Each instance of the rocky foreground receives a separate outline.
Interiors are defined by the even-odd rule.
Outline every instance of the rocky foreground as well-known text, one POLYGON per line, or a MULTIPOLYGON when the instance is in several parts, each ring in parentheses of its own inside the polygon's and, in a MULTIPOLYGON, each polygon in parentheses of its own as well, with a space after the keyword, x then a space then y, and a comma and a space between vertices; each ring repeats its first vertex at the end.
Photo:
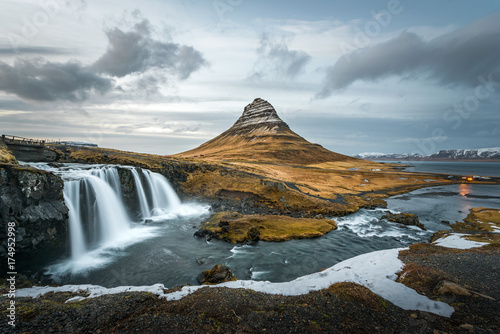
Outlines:
MULTIPOLYGON (((398 254, 405 265, 398 275, 397 281, 434 300, 446 303, 453 307, 454 311, 450 318, 423 311, 405 310, 380 297, 361 285, 348 282, 334 284, 325 289, 297 296, 286 296, 262 293, 247 289, 235 289, 219 287, 202 288, 178 300, 168 301, 150 293, 130 292, 84 299, 80 298, 67 302, 70 298, 89 295, 84 292, 49 293, 35 298, 16 298, 16 324, 15 331, 25 333, 69 332, 74 333, 102 332, 107 333, 131 333, 135 332, 162 333, 490 333, 498 333, 500 329, 500 272, 499 268, 500 234, 491 232, 487 229, 499 229, 500 211, 486 208, 473 209, 464 223, 475 229, 467 232, 461 222, 452 226, 466 242, 478 242, 475 248, 459 249, 439 246, 446 243, 446 238, 431 244, 416 244, 398 254)), ((0 299, 2 318, 7 320, 9 300, 5 294, 0 299)), ((15 330, 4 320, 0 325, 0 331, 7 333, 15 330)), ((455 231, 448 231, 446 237, 454 236, 455 231)), ((164 293, 175 292, 179 288, 165 291, 164 293)))
MULTIPOLYGON (((103 296, 70 303, 64 302, 76 294, 66 293, 50 293, 35 299, 17 298, 16 331, 24 333, 70 332, 75 333, 102 332, 107 333, 130 333, 137 332, 162 333, 371 333, 499 333, 500 312, 498 283, 500 279, 498 271, 490 271, 479 279, 477 274, 498 265, 498 248, 491 247, 478 250, 461 252, 459 257, 467 259, 466 263, 453 262, 449 267, 443 268, 441 264, 457 258, 456 253, 449 253, 437 246, 427 246, 428 248, 402 255, 407 264, 402 281, 435 299, 447 302, 456 309, 450 319, 427 312, 404 310, 379 297, 363 286, 348 282, 335 284, 326 289, 299 296, 270 295, 245 289, 213 288, 201 289, 177 301, 167 301, 149 293, 125 293, 103 296), (426 259, 431 253, 434 260, 426 259)), ((7 298, 1 296, 2 318, 6 319, 7 298)), ((0 325, 2 332, 8 333, 11 329, 5 319, 0 325)))

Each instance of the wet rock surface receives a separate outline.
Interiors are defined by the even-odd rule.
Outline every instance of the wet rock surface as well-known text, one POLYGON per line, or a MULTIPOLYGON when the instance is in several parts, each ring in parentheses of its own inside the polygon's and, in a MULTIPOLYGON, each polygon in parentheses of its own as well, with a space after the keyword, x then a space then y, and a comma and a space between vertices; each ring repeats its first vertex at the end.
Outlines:
POLYGON ((237 279, 235 275, 231 269, 227 265, 223 264, 217 264, 210 270, 204 271, 198 275, 197 280, 200 284, 217 284, 226 282, 231 281, 236 281, 237 279))
POLYGON ((66 243, 68 210, 64 202, 63 193, 63 181, 57 176, 49 172, 42 171, 29 167, 4 164, 0 164, 0 239, 2 243, 0 247, 0 257, 5 257, 7 248, 7 232, 9 223, 15 223, 16 254, 23 255, 28 255, 40 249, 65 248, 66 243))
POLYGON ((416 215, 407 213, 403 213, 395 214, 390 213, 383 216, 381 218, 389 221, 405 225, 409 225, 416 226, 422 229, 422 230, 426 230, 425 226, 421 223, 420 223, 419 219, 416 215))

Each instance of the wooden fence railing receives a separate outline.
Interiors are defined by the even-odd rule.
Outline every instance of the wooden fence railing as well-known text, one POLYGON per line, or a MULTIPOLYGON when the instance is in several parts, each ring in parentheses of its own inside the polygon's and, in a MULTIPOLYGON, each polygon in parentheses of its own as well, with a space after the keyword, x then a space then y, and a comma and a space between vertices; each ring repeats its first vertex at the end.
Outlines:
POLYGON ((43 147, 49 141, 42 139, 35 139, 27 138, 16 136, 3 134, 1 137, 5 144, 11 144, 23 145, 32 146, 36 146, 43 147))

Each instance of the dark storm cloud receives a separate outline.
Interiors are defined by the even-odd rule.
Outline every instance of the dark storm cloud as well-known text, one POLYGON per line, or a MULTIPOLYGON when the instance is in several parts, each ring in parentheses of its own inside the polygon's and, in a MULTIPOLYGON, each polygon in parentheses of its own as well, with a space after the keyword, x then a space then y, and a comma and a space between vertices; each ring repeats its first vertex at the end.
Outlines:
MULTIPOLYGON (((53 101, 58 100, 81 101, 87 99, 92 91, 103 94, 113 89, 124 91, 122 87, 113 87, 114 81, 111 77, 123 77, 131 74, 136 75, 128 86, 129 91, 151 94, 157 94, 160 90, 160 86, 173 77, 177 79, 184 80, 206 63, 201 53, 190 46, 160 41, 153 39, 149 21, 144 19, 140 22, 135 24, 130 31, 124 31, 118 28, 114 28, 106 31, 109 43, 107 50, 92 66, 85 66, 73 61, 62 63, 51 62, 41 58, 28 59, 18 58, 12 66, 0 60, 0 91, 14 94, 25 99, 41 101, 53 101)), ((61 54, 65 52, 63 48, 37 47, 21 47, 17 51, 22 54, 61 54)), ((0 48, 0 54, 12 53, 12 49, 0 48)))
POLYGON ((328 97, 336 90, 345 88, 359 80, 372 81, 394 75, 404 75, 408 77, 420 77, 424 76, 442 85, 457 85, 476 86, 480 84, 479 76, 487 77, 500 69, 500 13, 495 13, 474 22, 464 27, 426 42, 415 33, 403 32, 399 36, 388 41, 374 46, 354 51, 341 57, 328 72, 324 86, 317 96, 321 98, 328 97))
POLYGON ((180 79, 186 79, 195 71, 207 63, 200 52, 191 47, 174 43, 158 41, 153 38, 150 23, 146 19, 134 25, 131 30, 126 32, 118 28, 114 28, 106 31, 109 43, 107 50, 94 64, 93 66, 97 72, 111 75, 117 77, 123 77, 129 74, 147 71, 150 69, 163 69, 175 75, 180 79))
POLYGON ((304 51, 296 50, 289 50, 289 49, 285 40, 278 41, 272 40, 268 34, 262 34, 260 41, 260 46, 257 51, 259 57, 256 63, 256 71, 250 76, 254 78, 263 78, 267 76, 271 76, 275 78, 283 78, 292 79, 302 72, 312 57, 304 51))
POLYGON ((0 90, 9 93, 15 94, 20 97, 31 100, 46 101, 64 100, 75 101, 85 100, 90 92, 93 91, 103 94, 109 91, 112 86, 112 82, 109 78, 104 78, 96 74, 88 68, 76 62, 60 63, 54 63, 39 59, 31 60, 18 60, 12 66, 0 61, 0 90))

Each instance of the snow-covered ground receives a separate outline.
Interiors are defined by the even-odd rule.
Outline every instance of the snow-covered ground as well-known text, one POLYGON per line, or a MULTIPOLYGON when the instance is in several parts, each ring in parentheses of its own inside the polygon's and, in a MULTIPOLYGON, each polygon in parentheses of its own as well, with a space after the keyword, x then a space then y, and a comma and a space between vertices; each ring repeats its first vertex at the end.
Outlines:
POLYGON ((472 248, 481 247, 489 243, 472 241, 464 238, 466 234, 455 233, 449 235, 434 242, 434 244, 440 246, 449 248, 464 249, 468 249, 472 248))
MULTIPOLYGON (((399 283, 395 282, 398 273, 403 267, 403 262, 398 259, 398 254, 401 249, 389 249, 363 254, 341 262, 332 267, 320 272, 300 277, 290 282, 273 283, 268 281, 240 280, 212 286, 192 286, 184 287, 181 291, 165 294, 163 290, 165 288, 161 283, 150 286, 126 286, 111 288, 106 288, 95 285, 67 285, 59 287, 37 287, 22 289, 16 292, 17 297, 35 297, 51 292, 61 292, 65 291, 76 292, 83 291, 91 294, 86 298, 91 298, 107 294, 114 294, 124 292, 143 291, 150 292, 168 300, 177 300, 201 288, 214 287, 244 288, 271 294, 292 295, 299 295, 326 288, 335 283, 342 282, 354 282, 366 287, 376 294, 388 300, 399 307, 409 310, 421 310, 449 317, 454 311, 453 307, 438 301, 434 301, 399 283)), ((68 301, 75 301, 84 299, 84 297, 75 297, 68 301)))
MULTIPOLYGON (((178 300, 191 293, 201 288, 221 287, 236 288, 243 288, 265 293, 291 296, 305 294, 309 292, 327 288, 334 283, 345 282, 353 282, 365 286, 374 293, 391 302, 395 305, 407 310, 418 310, 425 311, 448 317, 453 313, 454 309, 449 305, 442 302, 432 300, 410 288, 395 281, 404 264, 397 256, 403 248, 376 251, 360 255, 341 262, 323 271, 301 277, 288 282, 273 283, 268 281, 241 280, 208 286, 187 286, 176 292, 170 293, 164 293, 164 284, 156 284, 149 286, 124 286, 109 288, 96 285, 66 285, 59 287, 36 287, 21 289, 16 292, 16 297, 30 297, 35 298, 50 292, 72 292, 90 295, 87 297, 79 296, 69 299, 67 303, 103 295, 127 292, 150 292, 168 300, 178 300)), ((488 244, 464 239, 465 234, 454 233, 434 242, 435 245, 451 248, 468 249, 482 246, 488 244)))

